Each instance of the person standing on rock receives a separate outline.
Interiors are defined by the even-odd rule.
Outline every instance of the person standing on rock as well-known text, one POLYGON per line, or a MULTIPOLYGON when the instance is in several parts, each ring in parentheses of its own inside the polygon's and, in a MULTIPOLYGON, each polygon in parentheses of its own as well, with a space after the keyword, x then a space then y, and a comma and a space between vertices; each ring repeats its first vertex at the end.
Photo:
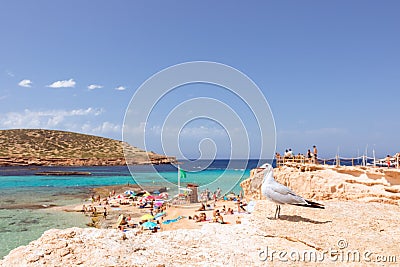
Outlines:
POLYGON ((317 154, 318 156, 318 151, 316 145, 315 146, 314 144, 313 149, 314 163, 317 164, 318 164, 318 157, 317 154))
POLYGON ((386 160, 388 168, 390 168, 391 160, 391 159, 390 155, 387 155, 386 160))
POLYGON ((311 150, 309 149, 308 148, 307 155, 308 163, 310 163, 312 158, 311 150))

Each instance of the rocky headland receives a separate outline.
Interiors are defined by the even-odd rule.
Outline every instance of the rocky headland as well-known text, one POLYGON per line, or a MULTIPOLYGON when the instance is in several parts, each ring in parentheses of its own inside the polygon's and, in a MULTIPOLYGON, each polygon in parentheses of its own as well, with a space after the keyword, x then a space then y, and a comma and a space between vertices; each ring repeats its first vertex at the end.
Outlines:
POLYGON ((176 162, 176 158, 145 151, 124 142, 107 138, 70 132, 38 129, 17 129, 15 130, 0 130, 0 166, 111 166, 131 164, 162 164, 176 162))

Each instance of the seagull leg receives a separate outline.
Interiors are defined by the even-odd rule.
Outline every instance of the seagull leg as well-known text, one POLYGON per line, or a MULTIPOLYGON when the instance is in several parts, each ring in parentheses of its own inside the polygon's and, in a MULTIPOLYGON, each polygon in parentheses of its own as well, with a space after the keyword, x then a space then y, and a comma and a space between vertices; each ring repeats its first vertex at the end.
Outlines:
POLYGON ((278 207, 278 213, 277 217, 279 220, 280 216, 281 207, 279 204, 278 207))
POLYGON ((279 218, 280 210, 280 205, 276 205, 276 209, 275 216, 274 215, 275 219, 277 219, 279 218))

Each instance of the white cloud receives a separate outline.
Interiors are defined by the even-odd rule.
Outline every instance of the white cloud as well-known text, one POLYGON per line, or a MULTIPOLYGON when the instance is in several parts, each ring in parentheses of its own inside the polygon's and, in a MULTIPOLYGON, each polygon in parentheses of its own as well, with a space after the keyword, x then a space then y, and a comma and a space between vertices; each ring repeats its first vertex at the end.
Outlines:
POLYGON ((47 87, 54 88, 66 88, 75 87, 76 83, 73 79, 71 79, 67 80, 57 81, 47 86, 47 87))
POLYGON ((121 125, 112 123, 113 122, 104 122, 99 125, 96 125, 86 124, 82 126, 82 130, 83 132, 97 135, 101 135, 117 133, 121 133, 122 129, 121 125))
POLYGON ((103 88, 103 86, 102 85, 92 84, 88 86, 88 89, 91 90, 103 88))
POLYGON ((27 109, 20 112, 11 112, 3 114, 0 114, 0 129, 43 129, 62 130, 107 137, 118 139, 121 138, 122 125, 107 121, 102 121, 102 116, 98 116, 106 112, 102 109, 89 107, 85 109, 60 110, 48 110, 36 111, 27 109))
POLYGON ((64 129, 68 128, 68 125, 71 125, 82 120, 82 124, 86 121, 91 118, 93 119, 104 112, 102 109, 90 108, 84 109, 62 110, 31 111, 27 109, 22 112, 11 112, 4 114, 0 114, 0 128, 10 129, 21 128, 33 128, 64 129))
POLYGON ((32 87, 32 81, 28 79, 25 79, 21 81, 18 83, 19 86, 24 87, 32 87))
POLYGON ((84 109, 77 109, 66 112, 67 115, 72 116, 78 116, 93 115, 97 116, 103 113, 104 111, 103 109, 99 109, 88 107, 90 108, 84 109))
POLYGON ((126 90, 126 87, 122 86, 119 86, 114 89, 120 91, 126 90))
POLYGON ((6 73, 9 77, 15 77, 14 73, 10 71, 7 70, 6 73))

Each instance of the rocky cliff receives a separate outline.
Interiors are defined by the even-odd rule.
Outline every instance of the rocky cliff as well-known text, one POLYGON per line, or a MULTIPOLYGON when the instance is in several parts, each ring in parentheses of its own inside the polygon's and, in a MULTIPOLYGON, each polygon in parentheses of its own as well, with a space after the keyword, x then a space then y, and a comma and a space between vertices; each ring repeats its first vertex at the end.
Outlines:
MULTIPOLYGON (((274 176, 277 181, 287 186, 300 195, 306 198, 311 198, 317 200, 354 200, 366 202, 378 202, 396 205, 400 205, 400 170, 395 169, 364 167, 349 167, 343 166, 339 167, 319 165, 314 165, 294 164, 274 169, 274 176)), ((254 169, 250 178, 242 182, 241 185, 247 199, 265 199, 261 193, 261 185, 264 174, 262 169, 254 169)))

